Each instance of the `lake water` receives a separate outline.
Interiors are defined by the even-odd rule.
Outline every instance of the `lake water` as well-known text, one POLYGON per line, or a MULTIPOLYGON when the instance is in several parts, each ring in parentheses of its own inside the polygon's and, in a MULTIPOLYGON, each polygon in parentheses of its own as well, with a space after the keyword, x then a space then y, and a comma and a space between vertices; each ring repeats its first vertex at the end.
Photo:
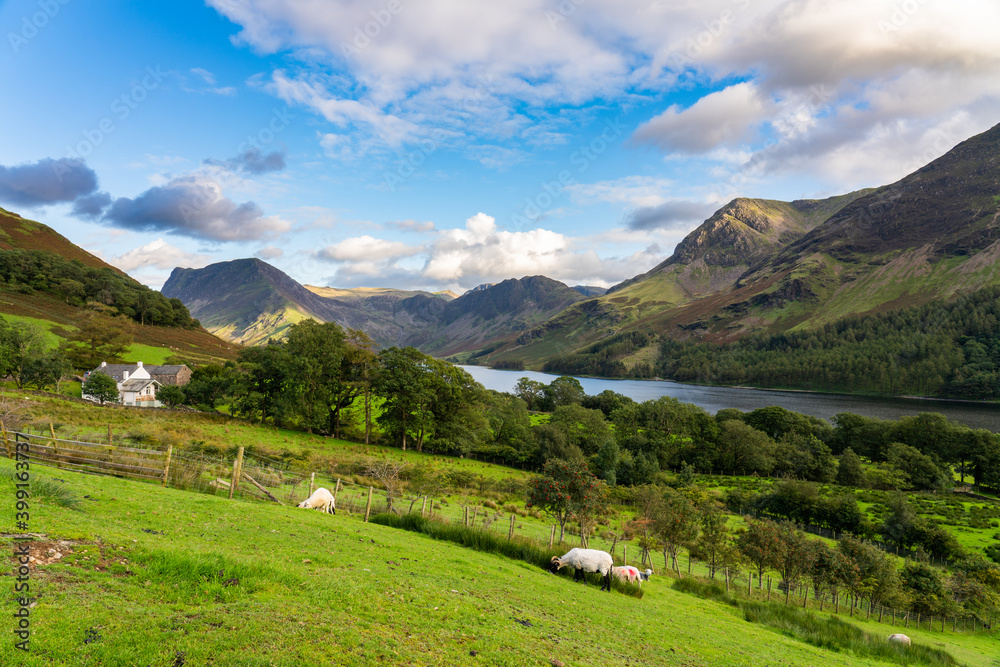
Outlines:
MULTIPOLYGON (((595 395, 607 389, 629 397, 639 402, 666 396, 697 405, 712 413, 724 408, 735 408, 745 411, 775 405, 797 412, 828 419, 841 412, 849 412, 870 417, 893 419, 922 412, 937 412, 945 414, 949 419, 975 428, 983 428, 1000 433, 1000 406, 975 402, 904 398, 874 398, 845 395, 729 387, 690 385, 668 381, 648 380, 618 380, 591 378, 577 378, 588 395, 595 395)), ((519 378, 526 377, 547 384, 559 376, 529 371, 504 371, 475 366, 462 366, 466 371, 487 388, 504 392, 512 392, 519 378)))

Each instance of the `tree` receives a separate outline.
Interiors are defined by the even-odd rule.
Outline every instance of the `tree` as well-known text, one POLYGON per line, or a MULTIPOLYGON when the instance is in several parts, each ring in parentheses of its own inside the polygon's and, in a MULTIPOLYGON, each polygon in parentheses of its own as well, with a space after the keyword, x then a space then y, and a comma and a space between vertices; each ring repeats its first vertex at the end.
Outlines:
MULTIPOLYGON (((193 370, 190 381, 182 387, 176 387, 181 391, 184 398, 181 402, 214 410, 218 404, 231 394, 236 381, 235 366, 232 362, 227 362, 226 365, 212 364, 201 366, 193 370)), ((159 397, 167 387, 164 387, 158 393, 159 397)))
POLYGON ((859 573, 857 566, 852 560, 839 551, 830 547, 818 540, 811 540, 808 547, 812 550, 811 566, 807 574, 812 582, 814 589, 814 596, 819 598, 821 612, 823 607, 824 593, 829 592, 835 599, 839 599, 839 591, 841 587, 857 580, 859 573))
POLYGON ((867 599, 869 603, 868 614, 870 615, 873 606, 894 600, 898 597, 900 589, 899 573, 891 557, 873 545, 861 541, 850 535, 846 535, 838 543, 838 550, 856 564, 858 571, 858 578, 847 584, 856 598, 867 599))
POLYGON ((82 394, 91 396, 97 399, 102 405, 108 402, 117 402, 119 395, 117 384, 115 380, 109 376, 99 372, 92 372, 84 382, 82 386, 82 394))
POLYGON ((531 480, 526 507, 537 507, 554 518, 560 525, 560 542, 562 542, 566 523, 575 515, 584 517, 588 519, 600 509, 603 498, 603 484, 590 473, 585 460, 568 461, 556 459, 545 462, 542 475, 531 480))
POLYGON ((727 517, 716 502, 710 501, 701 506, 699 521, 701 532, 693 544, 698 557, 706 561, 709 567, 711 577, 715 579, 716 570, 736 563, 738 559, 738 551, 733 547, 730 529, 727 524, 727 517))
POLYGON ((551 411, 560 406, 577 405, 581 404, 586 395, 581 384, 576 378, 568 376, 560 376, 543 388, 544 397, 542 401, 542 410, 551 411))
POLYGON ((758 588, 762 587, 763 571, 774 567, 778 561, 781 545, 781 533, 778 524, 769 520, 756 520, 747 518, 747 529, 737 537, 736 542, 737 547, 746 559, 756 568, 758 576, 758 588))
POLYGON ((669 554, 673 569, 678 572, 677 556, 681 547, 686 547, 696 540, 699 530, 699 512, 692 502, 683 494, 669 487, 664 490, 658 516, 653 517, 653 529, 655 533, 662 541, 665 557, 669 554))
POLYGON ((167 385, 160 388, 157 392, 156 396, 157 400, 169 407, 176 407, 184 404, 186 399, 185 392, 181 387, 174 385, 167 385))
POLYGON ((531 422, 525 401, 518 397, 493 391, 488 393, 487 416, 492 441, 486 451, 503 460, 510 462, 529 462, 535 454, 531 432, 531 422))
POLYGON ((846 447, 840 455, 836 479, 836 483, 843 486, 849 486, 859 488, 864 488, 866 484, 866 477, 860 459, 850 447, 846 447))
POLYGON ((550 419, 549 424, 563 432, 569 445, 576 445, 587 457, 596 454, 604 444, 613 438, 612 434, 601 410, 588 409, 578 405, 573 404, 556 407, 550 419))
POLYGON ((401 474, 405 470, 407 463, 385 459, 384 460, 372 461, 366 467, 365 474, 377 480, 386 491, 387 503, 387 512, 393 512, 394 498, 399 495, 402 488, 401 474))
POLYGON ((525 402, 527 410, 532 411, 540 409, 545 396, 544 387, 546 386, 541 382, 525 377, 519 379, 514 388, 514 394, 525 402))
POLYGON ((432 423, 433 415, 430 409, 433 397, 430 381, 430 357, 411 347, 402 348, 392 347, 381 351, 378 355, 378 364, 374 380, 374 391, 385 400, 381 414, 377 419, 393 440, 399 443, 403 450, 407 450, 407 437, 412 435, 418 449, 422 449, 424 438, 432 423))
POLYGON ((909 599, 909 607, 912 611, 925 615, 935 615, 954 612, 954 605, 948 593, 940 570, 925 563, 920 563, 908 560, 904 565, 901 575, 901 583, 902 589, 909 599))
POLYGON ((118 360, 126 353, 133 341, 133 323, 125 316, 115 316, 110 308, 96 304, 91 304, 91 309, 77 323, 77 331, 72 334, 66 348, 66 355, 76 368, 94 368, 104 361, 118 360))
POLYGON ((18 389, 22 389, 32 378, 32 362, 46 354, 45 331, 37 325, 29 323, 16 322, 3 330, 0 342, 7 350, 6 358, 7 370, 13 377, 18 389))
POLYGON ((889 501, 888 510, 884 519, 881 531, 885 540, 896 545, 901 548, 908 548, 911 543, 913 529, 917 521, 916 513, 902 494, 897 494, 889 501))
POLYGON ((234 412, 252 419, 258 419, 263 424, 270 418, 276 423, 281 423, 284 412, 282 396, 289 368, 285 358, 285 348, 281 345, 269 341, 268 345, 246 348, 241 351, 238 358, 239 362, 235 383, 234 412))
POLYGON ((20 377, 25 386, 34 386, 39 389, 43 389, 48 386, 55 386, 58 393, 60 382, 71 373, 72 367, 59 349, 52 349, 44 352, 38 356, 32 358, 23 366, 20 377))
POLYGON ((786 596, 785 602, 788 603, 790 590, 798 581, 800 577, 811 569, 814 555, 808 540, 803 533, 795 528, 794 524, 787 522, 782 522, 778 527, 777 543, 773 565, 774 569, 780 574, 784 583, 786 596))
POLYGON ((753 473, 765 476, 770 474, 774 466, 775 442, 764 433, 736 418, 720 422, 719 446, 717 452, 717 465, 724 472, 743 475, 753 473))
POLYGON ((917 448, 895 442, 890 444, 887 453, 887 461, 895 468, 906 475, 910 483, 910 487, 920 490, 944 489, 949 483, 949 475, 935 461, 931 456, 921 453, 917 448))

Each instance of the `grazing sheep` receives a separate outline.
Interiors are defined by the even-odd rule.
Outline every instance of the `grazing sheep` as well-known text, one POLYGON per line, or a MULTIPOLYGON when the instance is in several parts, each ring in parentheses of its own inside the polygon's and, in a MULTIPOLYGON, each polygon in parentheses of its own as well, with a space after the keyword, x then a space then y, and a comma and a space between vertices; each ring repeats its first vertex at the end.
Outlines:
POLYGON ((299 508, 320 509, 331 514, 335 514, 335 500, 331 492, 327 488, 319 487, 307 499, 298 505, 299 508))
POLYGON ((647 569, 641 572, 635 566, 616 566, 612 568, 612 574, 623 581, 640 584, 644 581, 648 581, 653 570, 647 569))
POLYGON ((574 548, 561 557, 553 557, 548 568, 550 572, 555 573, 560 569, 567 566, 575 568, 574 581, 583 580, 586 585, 584 574, 592 572, 601 574, 604 580, 602 584, 601 590, 611 591, 611 573, 613 566, 613 560, 610 554, 599 550, 578 548, 574 548))
POLYGON ((903 645, 910 646, 911 644, 911 640, 906 634, 893 634, 888 637, 888 641, 898 643, 903 645))

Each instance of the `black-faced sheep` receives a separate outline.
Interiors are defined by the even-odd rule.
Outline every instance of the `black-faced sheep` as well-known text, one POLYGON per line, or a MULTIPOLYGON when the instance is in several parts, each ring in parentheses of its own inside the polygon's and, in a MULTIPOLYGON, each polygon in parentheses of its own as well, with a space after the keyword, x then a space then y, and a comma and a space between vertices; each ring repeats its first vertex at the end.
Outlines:
POLYGON ((320 509, 327 513, 335 514, 335 500, 331 492, 327 488, 319 487, 309 497, 298 505, 299 508, 320 509))
POLYGON ((563 567, 575 567, 574 582, 582 579, 586 585, 585 573, 598 573, 602 575, 603 581, 601 590, 611 591, 611 573, 613 566, 613 558, 606 552, 592 549, 574 548, 561 557, 553 557, 548 568, 550 572, 555 573, 563 567))
POLYGON ((635 566, 616 566, 612 568, 612 574, 619 579, 623 581, 640 584, 644 581, 648 581, 652 573, 652 569, 647 569, 641 572, 635 566))

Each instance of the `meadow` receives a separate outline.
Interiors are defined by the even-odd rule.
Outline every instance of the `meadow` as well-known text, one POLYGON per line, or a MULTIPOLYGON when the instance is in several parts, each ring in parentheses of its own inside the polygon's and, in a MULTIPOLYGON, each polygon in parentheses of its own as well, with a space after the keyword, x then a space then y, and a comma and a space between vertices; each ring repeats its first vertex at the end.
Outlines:
MULTIPOLYGON (((655 577, 645 585, 642 599, 577 584, 522 561, 481 553, 405 531, 363 522, 356 517, 236 501, 118 479, 33 468, 36 492, 31 501, 31 531, 45 535, 35 543, 32 577, 31 651, 16 653, 9 633, 0 647, 0 663, 32 665, 302 665, 306 664, 527 665, 865 665, 873 662, 844 652, 827 651, 745 619, 737 608, 672 590, 670 577, 655 577)), ((943 646, 965 665, 993 665, 994 638, 922 631, 911 631, 914 642, 943 646)), ((9 475, 14 463, 1 460, 2 493, 14 494, 9 475)), ((3 503, 3 522, 13 525, 13 503, 3 503)), ((886 634, 886 627, 870 624, 872 633, 886 634)), ((15 603, 8 585, 7 609, 15 603)), ((9 535, 3 547, 10 554, 9 535)))

